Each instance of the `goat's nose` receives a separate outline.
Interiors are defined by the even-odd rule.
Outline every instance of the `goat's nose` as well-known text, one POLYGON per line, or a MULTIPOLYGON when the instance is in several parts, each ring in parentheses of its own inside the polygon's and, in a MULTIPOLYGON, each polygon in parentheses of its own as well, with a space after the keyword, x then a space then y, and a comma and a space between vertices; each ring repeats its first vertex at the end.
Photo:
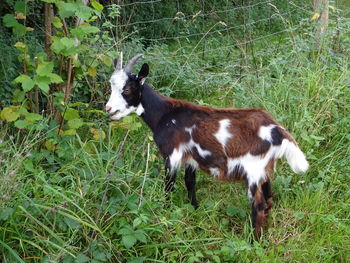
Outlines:
POLYGON ((108 112, 112 109, 112 108, 113 107, 109 106, 106 105, 105 107, 105 111, 108 112))

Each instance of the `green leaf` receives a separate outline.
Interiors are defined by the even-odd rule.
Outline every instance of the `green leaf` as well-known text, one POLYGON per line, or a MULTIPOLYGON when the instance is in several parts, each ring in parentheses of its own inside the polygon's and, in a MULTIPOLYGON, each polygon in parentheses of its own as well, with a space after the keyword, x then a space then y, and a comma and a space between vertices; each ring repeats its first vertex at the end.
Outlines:
POLYGON ((127 248, 131 248, 137 241, 137 239, 132 235, 126 235, 122 237, 122 241, 125 247, 127 248))
POLYGON ((98 32, 100 31, 99 28, 98 28, 87 23, 82 23, 80 26, 70 30, 72 35, 76 37, 80 40, 83 40, 84 37, 89 34, 93 34, 98 32))
POLYGON ((52 72, 54 67, 54 63, 52 62, 43 62, 39 64, 36 70, 36 73, 41 76, 45 76, 52 72))
POLYGON ((70 129, 63 131, 63 134, 61 135, 66 136, 76 135, 76 130, 74 129, 70 129))
POLYGON ((63 81, 63 79, 58 75, 54 73, 49 73, 48 76, 50 78, 50 82, 53 83, 62 83, 63 81))
POLYGON ((15 89, 13 93, 12 100, 13 102, 17 103, 22 102, 25 98, 25 92, 19 89, 15 89))
POLYGON ((147 242, 146 236, 144 231, 140 230, 136 230, 134 233, 134 235, 137 239, 138 240, 144 243, 148 243, 147 242))
POLYGON ((24 36, 26 34, 27 30, 27 28, 23 25, 19 23, 13 27, 13 33, 16 35, 20 36, 24 36))
POLYGON ((27 113, 25 116, 25 120, 29 122, 34 122, 40 120, 44 119, 43 118, 43 116, 39 114, 33 113, 27 113))
POLYGON ((62 37, 64 38, 53 38, 53 43, 51 46, 51 50, 57 54, 61 54, 65 56, 69 56, 78 53, 79 47, 78 49, 76 45, 75 47, 75 43, 74 39, 66 37, 62 37))
POLYGON ((65 120, 70 121, 68 120, 78 119, 80 118, 79 114, 77 110, 71 108, 67 108, 65 112, 63 113, 62 113, 65 120))
POLYGON ((35 170, 33 163, 30 159, 25 159, 23 162, 24 167, 27 171, 32 172, 36 172, 36 168, 35 170))
POLYGON ((90 258, 85 255, 86 254, 81 253, 77 255, 76 260, 77 263, 85 263, 90 261, 90 258))
POLYGON ((80 118, 76 119, 72 119, 68 121, 68 126, 72 129, 77 129, 84 125, 84 121, 80 118))
POLYGON ((56 16, 52 19, 52 24, 57 28, 62 28, 63 25, 60 19, 56 16))
POLYGON ((28 78, 23 81, 22 83, 22 87, 25 92, 29 91, 33 88, 35 84, 33 80, 32 79, 28 77, 28 78))
POLYGON ((23 129, 29 126, 30 124, 30 123, 24 120, 18 120, 14 123, 15 127, 16 127, 20 129, 23 129))
POLYGON ((18 24, 19 24, 18 22, 12 14, 6 14, 3 18, 3 22, 5 27, 13 27, 17 25, 18 24))
POLYGON ((43 76, 37 75, 33 77, 35 78, 34 79, 35 83, 43 92, 48 93, 50 88, 49 89, 50 79, 48 76, 43 76))
POLYGON ((92 7, 98 11, 102 11, 104 7, 102 6, 104 5, 102 5, 98 2, 94 0, 91 2, 92 7))
POLYGON ((26 14, 27 12, 26 4, 25 1, 19 1, 17 0, 15 4, 14 9, 16 13, 21 13, 26 14))
POLYGON ((0 115, 1 119, 2 119, 8 122, 12 122, 18 119, 20 115, 17 111, 16 111, 10 106, 11 107, 6 107, 1 111, 0 115))
POLYGON ((72 3, 65 3, 60 1, 56 4, 59 10, 59 14, 62 19, 67 18, 74 15, 75 13, 76 7, 77 9, 76 4, 72 3))

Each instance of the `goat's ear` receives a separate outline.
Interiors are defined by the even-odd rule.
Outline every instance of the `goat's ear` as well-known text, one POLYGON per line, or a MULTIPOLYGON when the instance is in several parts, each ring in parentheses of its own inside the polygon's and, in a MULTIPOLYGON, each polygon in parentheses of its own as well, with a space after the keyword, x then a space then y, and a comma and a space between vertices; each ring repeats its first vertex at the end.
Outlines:
POLYGON ((141 68, 141 69, 138 74, 137 77, 141 85, 143 85, 149 72, 149 65, 146 63, 144 63, 141 68))

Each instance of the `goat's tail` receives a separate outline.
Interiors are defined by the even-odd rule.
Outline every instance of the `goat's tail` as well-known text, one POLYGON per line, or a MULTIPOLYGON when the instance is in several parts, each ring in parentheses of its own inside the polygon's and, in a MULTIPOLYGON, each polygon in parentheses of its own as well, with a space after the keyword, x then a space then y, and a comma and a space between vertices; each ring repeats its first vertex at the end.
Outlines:
POLYGON ((292 170, 296 173, 303 173, 307 171, 309 167, 309 164, 304 154, 297 145, 294 139, 286 130, 282 130, 281 132, 283 133, 284 137, 277 158, 281 158, 283 156, 285 157, 292 170))

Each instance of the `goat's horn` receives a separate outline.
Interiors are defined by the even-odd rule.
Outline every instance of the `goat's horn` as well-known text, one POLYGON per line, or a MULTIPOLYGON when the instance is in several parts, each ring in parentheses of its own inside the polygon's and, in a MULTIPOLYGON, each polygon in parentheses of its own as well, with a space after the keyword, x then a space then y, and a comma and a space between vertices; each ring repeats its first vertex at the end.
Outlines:
POLYGON ((143 54, 139 54, 135 56, 130 60, 129 60, 126 66, 125 67, 124 71, 130 73, 131 73, 131 71, 133 67, 137 60, 143 56, 143 54))
POLYGON ((123 54, 124 53, 120 52, 120 56, 118 57, 117 62, 115 59, 114 64, 116 70, 121 70, 122 68, 123 58, 123 54))

